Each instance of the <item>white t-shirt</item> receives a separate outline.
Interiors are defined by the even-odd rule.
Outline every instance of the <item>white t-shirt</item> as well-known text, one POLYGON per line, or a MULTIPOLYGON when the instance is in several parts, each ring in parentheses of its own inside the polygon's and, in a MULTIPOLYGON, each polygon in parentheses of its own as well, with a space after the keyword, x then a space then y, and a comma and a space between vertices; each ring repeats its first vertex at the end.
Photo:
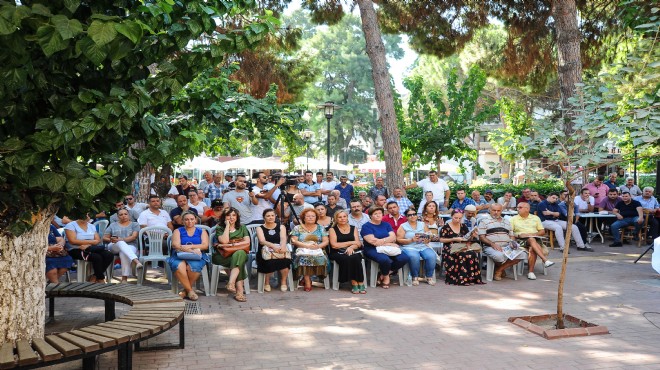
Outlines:
POLYGON ((167 223, 171 222, 170 215, 165 211, 159 208, 159 213, 154 213, 149 209, 144 210, 139 216, 137 221, 140 226, 145 225, 148 227, 155 226, 159 226, 168 227, 167 223))
MULTIPOLYGON (((177 207, 176 199, 174 198, 168 198, 170 197, 163 199, 163 206, 168 206, 177 207)), ((179 195, 179 193, 175 186, 172 185, 168 193, 168 194, 175 195, 179 195)), ((152 195, 157 195, 152 187, 151 192, 152 195)))
POLYGON ((129 205, 124 206, 129 210, 129 214, 134 222, 135 221, 136 221, 139 216, 142 212, 148 208, 148 206, 146 203, 142 203, 136 202, 133 207, 129 205))
POLYGON ((427 178, 417 182, 417 186, 423 189, 423 194, 429 191, 433 192, 433 200, 441 207, 444 203, 445 191, 450 190, 447 184, 444 180, 440 179, 434 183, 430 181, 431 180, 427 178))
MULTIPOLYGON (((589 196, 588 202, 582 199, 582 197, 576 197, 574 200, 575 210, 579 212, 581 210, 587 210, 589 205, 594 206, 595 202, 594 198, 593 196, 589 196)), ((580 212, 583 213, 585 212, 580 212)))
POLYGON ((195 209, 200 216, 204 214, 204 208, 207 206, 205 202, 201 201, 200 200, 196 206, 189 202, 188 204, 191 208, 195 209))
MULTIPOLYGON (((320 186, 322 190, 329 190, 331 191, 335 189, 335 187, 340 183, 334 180, 330 182, 326 181, 324 181, 320 183, 320 186)), ((322 198, 323 202, 327 203, 327 195, 325 194, 323 194, 322 198)))
MULTIPOLYGON (((269 200, 262 198, 257 198, 258 204, 256 205, 252 204, 252 221, 257 220, 263 220, 263 212, 267 209, 273 209, 273 204, 269 200)), ((255 185, 253 191, 256 194, 260 193, 262 190, 266 192, 270 191, 275 185, 271 183, 265 184, 263 189, 255 185)))

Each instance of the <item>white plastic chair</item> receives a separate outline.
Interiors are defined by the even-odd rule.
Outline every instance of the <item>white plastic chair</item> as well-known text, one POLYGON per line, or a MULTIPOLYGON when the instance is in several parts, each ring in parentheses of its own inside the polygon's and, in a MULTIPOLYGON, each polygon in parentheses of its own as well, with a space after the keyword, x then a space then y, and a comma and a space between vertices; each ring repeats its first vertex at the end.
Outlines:
MULTIPOLYGON (((211 257, 211 282, 210 286, 211 290, 210 295, 216 295, 218 287, 219 273, 221 268, 229 270, 228 266, 217 265, 212 262, 212 257, 213 253, 216 253, 212 245, 209 249, 211 253, 210 259, 211 257)), ((242 281, 244 281, 244 288, 245 294, 250 294, 250 292, 248 262, 246 262, 245 266, 246 278, 242 281)))
MULTIPOLYGON (((376 286, 379 267, 377 262, 373 260, 369 260, 370 262, 370 274, 369 279, 370 287, 375 288, 376 286)), ((403 286, 405 282, 404 277, 403 271, 403 267, 398 270, 399 285, 403 286)))
MULTIPOLYGON (((339 276, 339 265, 336 261, 332 260, 333 264, 332 272, 333 276, 332 283, 332 289, 335 290, 339 290, 339 284, 338 280, 339 276)), ((365 259, 364 257, 361 262, 362 263, 363 275, 366 280, 367 277, 365 259)))
MULTIPOLYGON (((203 283, 205 295, 210 297, 210 292, 209 277, 207 265, 204 265, 200 274, 203 283)), ((171 291, 175 294, 179 294, 179 282, 174 271, 171 271, 171 291)), ((210 232, 210 228, 208 226, 200 225, 196 225, 196 227, 210 232)), ((171 250, 171 242, 172 236, 170 235, 167 240, 168 246, 168 250, 172 251, 171 250)), ((199 278, 196 282, 196 285, 199 280, 199 278)))
POLYGON ((257 234, 256 229, 262 225, 245 225, 248 231, 250 236, 250 250, 248 254, 248 261, 247 263, 249 276, 253 275, 252 274, 253 270, 256 270, 256 254, 258 251, 258 238, 257 234))
POLYGON ((164 205, 163 204, 162 209, 165 211, 169 214, 170 213, 172 209, 176 208, 176 206, 172 205, 164 205))
POLYGON ((161 226, 152 226, 141 229, 138 236, 139 246, 139 260, 143 265, 142 273, 138 277, 138 285, 142 285, 146 276, 147 262, 156 263, 163 260, 168 280, 171 281, 171 276, 172 276, 167 259, 170 254, 170 249, 168 248, 166 253, 163 253, 163 243, 164 237, 167 233, 171 237, 172 232, 169 228, 161 226), (144 243, 143 234, 147 234, 149 241, 148 250, 144 243), (148 251, 148 255, 145 255, 145 251, 148 251))
MULTIPOLYGON (((258 293, 264 293, 265 278, 266 274, 258 272, 257 275, 257 283, 258 293)), ((293 264, 290 265, 287 277, 288 290, 292 292, 297 288, 293 284, 293 264)), ((287 248, 291 253, 292 249, 290 244, 287 244, 287 248)), ((255 260, 256 262, 256 257, 255 260)))
MULTIPOLYGON (((402 267, 403 273, 404 278, 405 276, 405 285, 410 287, 411 285, 412 287, 412 277, 410 274, 410 267, 408 263, 402 267)), ((436 257, 436 269, 440 268, 441 270, 442 268, 442 258, 440 257, 436 257)), ((420 256, 420 275, 423 270, 425 263, 424 259, 420 256)), ((435 282, 436 279, 436 272, 434 272, 434 276, 432 277, 435 282)), ((440 256, 437 253, 436 254, 436 256, 440 256)))
POLYGON ((101 238, 101 240, 103 236, 105 231, 109 224, 109 221, 107 220, 99 220, 95 222, 92 224, 96 227, 97 231, 101 238))
MULTIPOLYGON (((487 260, 486 281, 493 281, 494 272, 495 268, 495 264, 494 260, 491 257, 487 256, 487 260)), ((515 268, 519 265, 522 265, 524 260, 522 260, 522 261, 515 265, 510 268, 514 271, 513 272, 514 280, 517 280, 518 274, 518 268, 515 268)))

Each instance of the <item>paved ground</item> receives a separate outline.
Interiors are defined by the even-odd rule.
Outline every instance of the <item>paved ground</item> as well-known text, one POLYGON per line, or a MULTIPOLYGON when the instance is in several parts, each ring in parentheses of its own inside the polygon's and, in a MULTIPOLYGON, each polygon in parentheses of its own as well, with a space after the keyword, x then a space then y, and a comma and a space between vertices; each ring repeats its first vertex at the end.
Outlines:
MULTIPOLYGON (((301 291, 282 293, 277 289, 265 294, 257 294, 254 286, 247 303, 236 303, 221 287, 215 297, 201 297, 199 303, 203 314, 186 316, 186 349, 135 353, 134 364, 136 369, 295 368, 350 369, 358 368, 537 369, 594 369, 611 368, 660 369, 660 314, 644 312, 660 311, 660 276, 650 266, 650 254, 637 264, 632 263, 641 250, 633 245, 615 249, 593 243, 596 253, 577 252, 573 248, 569 260, 564 300, 565 312, 609 328, 611 335, 564 339, 548 341, 506 322, 509 316, 555 313, 560 264, 551 267, 546 277, 537 266, 537 281, 506 279, 481 286, 464 287, 446 286, 440 282, 435 286, 401 287, 394 285, 388 290, 373 288, 364 296, 352 295, 345 286, 339 291, 316 289, 309 293, 301 291)), ((102 302, 88 299, 57 300, 56 321, 47 326, 48 331, 68 330, 71 325, 81 326, 104 319, 102 302), (82 318, 73 324, 64 313, 82 318)), ((114 368, 116 364, 115 353, 100 356, 101 369, 114 368)), ((177 341, 179 331, 176 327, 151 342, 177 341)), ((560 252, 552 250, 550 258, 560 262, 560 252)), ((80 368, 79 364, 61 365, 55 369, 80 368)), ((151 282, 150 286, 167 286, 151 282)))

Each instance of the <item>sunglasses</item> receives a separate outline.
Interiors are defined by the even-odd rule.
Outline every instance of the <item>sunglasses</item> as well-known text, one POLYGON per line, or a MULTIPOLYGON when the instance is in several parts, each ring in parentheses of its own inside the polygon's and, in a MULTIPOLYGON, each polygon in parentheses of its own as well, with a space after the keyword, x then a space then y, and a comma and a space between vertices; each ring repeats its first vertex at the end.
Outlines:
POLYGON ((415 213, 410 213, 405 215, 407 217, 417 216, 417 214, 415 213))

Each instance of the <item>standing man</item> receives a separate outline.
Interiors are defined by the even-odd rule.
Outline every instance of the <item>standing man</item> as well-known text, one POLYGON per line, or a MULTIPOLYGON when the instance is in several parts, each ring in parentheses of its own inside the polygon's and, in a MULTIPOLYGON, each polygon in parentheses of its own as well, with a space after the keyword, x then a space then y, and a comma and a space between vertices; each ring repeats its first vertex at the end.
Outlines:
MULTIPOLYGON (((317 172, 316 175, 316 182, 320 188, 323 181, 323 172, 317 172)), ((323 195, 323 191, 321 188, 321 194, 318 198, 317 202, 325 202, 325 198, 323 195)))
POLYGON ((305 202, 312 204, 316 203, 318 201, 321 194, 320 185, 313 181, 313 172, 308 170, 309 171, 305 171, 304 177, 304 181, 297 186, 304 198, 305 202))
POLYGON ((386 204, 388 213, 384 217, 383 215, 382 221, 388 223, 393 229, 395 234, 397 233, 398 229, 403 223, 407 222, 407 218, 401 214, 397 202, 391 201, 386 204))
POLYGON ((177 198, 177 206, 171 210, 169 215, 172 220, 172 224, 174 229, 176 229, 184 226, 181 216, 185 211, 190 211, 194 213, 199 216, 198 210, 189 206, 188 198, 184 195, 179 195, 177 198))
POLYGON ((388 190, 384 185, 384 181, 383 177, 377 177, 375 181, 375 186, 370 189, 368 194, 371 198, 376 200, 378 195, 383 195, 386 200, 389 196, 388 190))
POLYGON ((402 188, 397 186, 396 188, 395 186, 393 193, 393 197, 386 199, 388 203, 392 201, 396 202, 400 210, 404 210, 403 211, 404 214, 406 210, 410 209, 414 209, 413 204, 408 198, 404 196, 402 188))
POLYGON ((188 182, 188 180, 187 176, 183 175, 182 174, 179 178, 179 184, 175 186, 179 194, 180 195, 185 195, 187 196, 190 190, 195 190, 196 192, 196 188, 193 185, 188 182))
POLYGON ((327 172, 326 175, 325 180, 320 183, 321 191, 323 197, 323 201, 327 203, 327 197, 330 192, 334 190, 339 183, 338 182, 334 180, 334 176, 333 172, 327 172))
POLYGON ((350 204, 351 200, 354 196, 354 189, 352 185, 348 184, 348 180, 347 176, 343 175, 341 176, 340 177, 340 184, 338 184, 335 188, 336 191, 337 189, 340 193, 340 197, 345 200, 347 204, 350 204))
POLYGON ((253 193, 255 194, 255 198, 258 200, 257 204, 252 206, 253 219, 250 224, 264 224, 263 213, 266 209, 272 209, 275 203, 274 194, 278 186, 284 184, 285 179, 281 176, 277 184, 273 184, 268 181, 268 177, 264 172, 260 171, 256 173, 255 182, 253 189, 253 193))
POLYGON ((642 205, 638 201, 633 200, 629 192, 623 192, 621 195, 622 201, 617 204, 613 212, 616 216, 617 220, 612 224, 610 228, 614 241, 609 247, 622 247, 620 229, 624 227, 631 226, 635 226, 634 233, 636 239, 644 221, 642 205))
POLYGON ((210 171, 206 171, 203 175, 204 179, 199 184, 198 189, 200 189, 206 193, 206 189, 213 181, 213 176, 211 172, 210 171))
POLYGON ((132 221, 137 221, 137 219, 141 213, 148 208, 148 204, 136 202, 135 197, 131 194, 127 194, 124 199, 125 203, 125 208, 129 209, 129 214, 131 217, 132 221))
POLYGON ((433 170, 429 172, 429 178, 411 184, 406 186, 405 189, 410 189, 416 187, 422 187, 424 194, 428 191, 433 192, 433 199, 438 205, 440 211, 447 211, 449 206, 450 190, 446 182, 438 177, 437 171, 433 170))
POLYGON ((641 190, 638 186, 634 184, 634 178, 632 177, 628 177, 625 184, 619 187, 619 190, 622 195, 624 192, 628 192, 633 199, 634 197, 642 195, 642 191, 641 190))
POLYGON ((617 174, 616 172, 612 172, 609 176, 609 179, 603 183, 606 185, 611 189, 617 190, 617 183, 616 185, 618 175, 617 174))
POLYGON ((528 258, 526 252, 519 254, 515 260, 509 260, 503 252, 503 248, 516 238, 515 237, 510 222, 502 217, 501 213, 503 208, 501 204, 491 204, 489 210, 490 216, 483 219, 480 223, 478 229, 479 240, 484 244, 483 253, 495 261, 496 267, 493 276, 493 280, 500 281, 503 273, 506 269, 528 258))
POLYGON ((245 174, 237 174, 235 182, 236 189, 226 193, 223 197, 225 208, 232 207, 238 210, 241 224, 246 225, 252 221, 253 216, 252 207, 258 204, 258 200, 253 192, 248 192, 246 189, 247 186, 245 174))
POLYGON ((212 202, 216 199, 222 199, 223 193, 227 186, 222 182, 222 173, 216 173, 213 178, 213 182, 208 185, 205 191, 206 197, 212 202))
POLYGON ((590 191, 590 195, 594 198, 595 205, 600 204, 603 199, 607 197, 607 194, 610 188, 610 187, 603 182, 605 176, 601 175, 597 175, 594 181, 588 184, 584 187, 590 191))
POLYGON ((653 240, 658 237, 658 220, 654 216, 656 212, 660 209, 660 205, 654 196, 653 198, 654 188, 650 187, 645 187, 643 190, 643 195, 633 198, 640 203, 644 211, 650 212, 648 224, 650 228, 650 238, 646 238, 651 242, 648 244, 653 243, 653 240))
POLYGON ((149 207, 140 214, 137 221, 141 228, 153 226, 161 226, 169 228, 171 230, 173 230, 173 226, 169 214, 165 211, 161 209, 161 202, 160 198, 156 195, 151 195, 149 198, 149 207))
MULTIPOLYGON (((558 202, 558 193, 550 193, 547 198, 540 203, 537 208, 537 213, 542 222, 542 226, 546 229, 554 231, 559 247, 560 252, 565 248, 564 231, 567 227, 567 222, 561 219, 561 214, 558 202)), ((573 223, 571 235, 577 246, 577 250, 594 252, 589 245, 584 243, 579 228, 573 223)), ((527 209, 529 209, 529 205, 527 204, 527 209)))
POLYGON ((465 206, 471 205, 475 206, 475 210, 476 209, 476 205, 474 201, 470 198, 466 198, 466 194, 465 190, 459 188, 456 192, 457 199, 453 202, 451 207, 449 211, 450 213, 454 210, 456 209, 465 210, 465 206))
MULTIPOLYGON (((543 248, 535 238, 546 233, 539 217, 529 213, 529 204, 524 202, 517 206, 518 215, 512 217, 510 222, 515 236, 519 238, 526 239, 525 244, 529 253, 528 266, 529 268, 528 279, 533 280, 537 280, 534 271, 537 255, 542 260, 546 268, 554 265, 554 262, 548 260, 543 252, 543 248)), ((556 202, 557 195, 554 193, 555 201, 556 202)), ((546 198, 542 203, 547 201, 546 198)))

